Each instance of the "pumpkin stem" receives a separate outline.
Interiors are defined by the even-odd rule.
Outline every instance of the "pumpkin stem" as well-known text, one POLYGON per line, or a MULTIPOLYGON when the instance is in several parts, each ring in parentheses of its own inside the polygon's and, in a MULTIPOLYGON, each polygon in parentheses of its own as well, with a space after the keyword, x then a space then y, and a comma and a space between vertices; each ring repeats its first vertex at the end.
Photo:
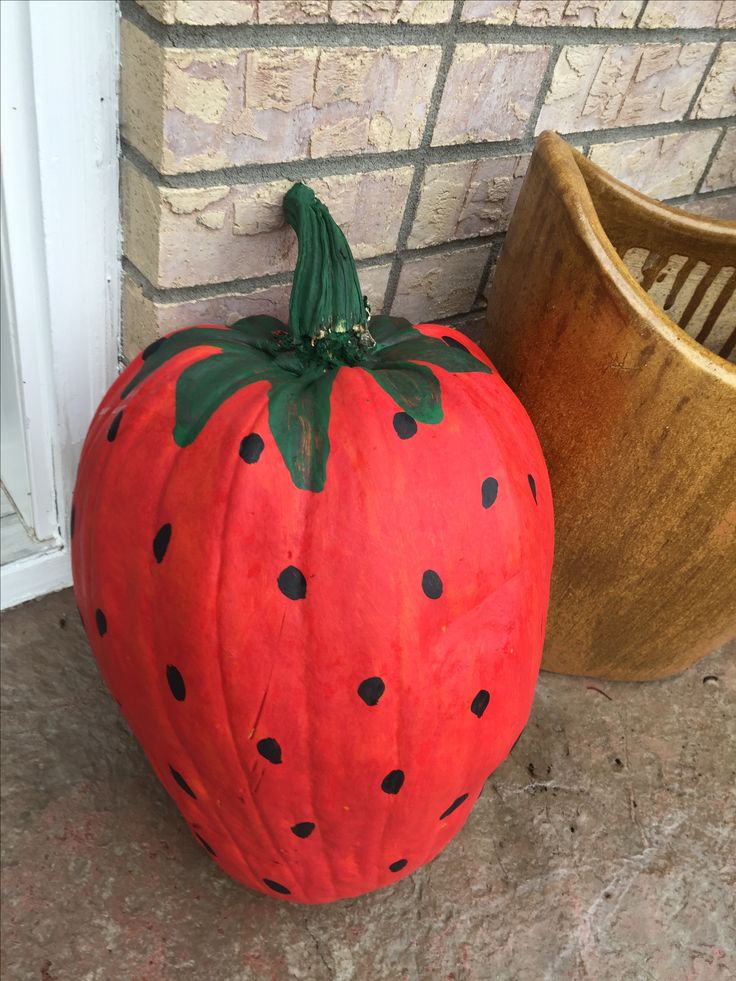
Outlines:
POLYGON ((298 254, 289 307, 289 326, 297 346, 304 349, 310 346, 327 361, 339 364, 356 364, 376 344, 367 327, 368 309, 362 293, 353 256, 345 236, 332 218, 327 208, 304 183, 293 184, 284 197, 283 208, 286 219, 297 234, 298 254))

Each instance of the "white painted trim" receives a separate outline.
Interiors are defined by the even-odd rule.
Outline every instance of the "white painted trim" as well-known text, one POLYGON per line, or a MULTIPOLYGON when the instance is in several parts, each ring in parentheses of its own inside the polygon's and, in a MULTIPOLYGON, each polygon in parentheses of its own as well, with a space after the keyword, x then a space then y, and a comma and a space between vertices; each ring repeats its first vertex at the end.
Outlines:
POLYGON ((6 301, 21 380, 20 391, 21 409, 25 424, 25 442, 31 497, 31 523, 38 539, 59 538, 55 495, 53 445, 54 401, 45 248, 40 184, 33 70, 30 55, 30 28, 27 3, 12 2, 2 7, 1 56, 2 82, 0 89, 2 112, 2 179, 3 237, 6 301))
POLYGON ((71 571, 70 554, 68 548, 61 546, 42 553, 4 565, 0 570, 0 589, 3 609, 7 609, 37 597, 67 587, 71 581, 71 571))
MULTIPOLYGON (((61 547, 62 556, 49 553, 24 562, 17 572, 38 590, 60 588, 71 581, 66 553, 71 495, 82 444, 93 413, 114 378, 118 361, 120 306, 120 241, 118 177, 117 92, 119 65, 118 10, 114 0, 2 0, 2 102, 3 190, 26 412, 34 514, 39 538, 50 534, 61 547), (38 574, 30 567, 39 561, 38 574)), ((16 575, 9 566, 2 569, 2 585, 16 575)), ((13 595, 30 598, 29 588, 13 588, 13 595)), ((10 596, 2 595, 2 606, 10 605, 10 596)))

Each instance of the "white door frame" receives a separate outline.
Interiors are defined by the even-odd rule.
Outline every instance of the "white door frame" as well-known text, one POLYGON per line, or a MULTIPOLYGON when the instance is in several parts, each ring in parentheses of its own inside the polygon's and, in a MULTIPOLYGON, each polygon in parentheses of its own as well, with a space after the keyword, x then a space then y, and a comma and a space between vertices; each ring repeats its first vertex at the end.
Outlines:
POLYGON ((34 522, 37 538, 49 539, 49 548, 43 553, 3 566, 0 575, 2 605, 4 609, 72 582, 68 542, 71 493, 82 444, 92 415, 117 372, 120 311, 120 239, 118 173, 117 96, 119 65, 119 16, 115 0, 3 0, 1 41, 2 189, 6 258, 13 286, 8 292, 20 366, 34 522))

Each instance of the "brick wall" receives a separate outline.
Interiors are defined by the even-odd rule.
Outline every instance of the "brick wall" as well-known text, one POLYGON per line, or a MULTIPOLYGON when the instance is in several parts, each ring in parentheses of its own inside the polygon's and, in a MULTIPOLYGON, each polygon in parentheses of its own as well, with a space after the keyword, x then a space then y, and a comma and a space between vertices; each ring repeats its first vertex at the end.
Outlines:
POLYGON ((280 201, 290 182, 305 180, 325 202, 349 236, 373 310, 454 323, 473 335, 482 321, 486 291, 537 133, 554 128, 607 170, 646 193, 703 212, 736 218, 736 0, 194 0, 124 0, 122 7, 121 137, 125 275, 123 315, 125 356, 130 357, 160 332, 202 321, 225 323, 257 311, 286 316, 290 275, 295 259, 294 236, 281 217, 280 201))

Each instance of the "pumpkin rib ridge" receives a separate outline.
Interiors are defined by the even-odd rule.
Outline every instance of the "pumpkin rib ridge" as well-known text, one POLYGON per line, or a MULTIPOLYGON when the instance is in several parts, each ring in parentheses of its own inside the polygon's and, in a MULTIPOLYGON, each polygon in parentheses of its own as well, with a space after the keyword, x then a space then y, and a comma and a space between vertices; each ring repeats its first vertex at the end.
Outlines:
MULTIPOLYGON (((402 875, 394 873, 390 881, 397 882, 434 858, 442 848, 437 842, 441 829, 438 824, 432 829, 431 837, 400 844, 404 849, 409 848, 412 858, 402 870, 402 875)), ((398 683, 401 690, 407 691, 412 689, 411 671, 407 667, 404 644, 400 645, 400 660, 394 663, 398 668, 398 683)), ((455 374, 435 365, 431 365, 432 370, 436 371, 443 400, 443 419, 437 424, 426 427, 436 430, 441 430, 446 418, 444 398, 448 382, 452 384, 450 380, 455 374)), ((403 699, 399 699, 395 720, 394 738, 397 767, 402 747, 399 744, 399 733, 404 731, 405 716, 403 699)), ((380 841, 382 854, 386 852, 386 839, 390 832, 393 813, 387 807, 386 818, 380 841)), ((426 332, 421 328, 435 326, 430 324, 416 324, 415 328, 422 336, 429 337, 438 336, 430 332, 426 332)), ((423 600, 425 595, 417 581, 417 593, 423 600)), ((405 548, 411 548, 413 543, 405 542, 405 548)), ((386 443, 392 442, 387 434, 386 443)))
MULTIPOLYGON (((524 427, 526 452, 523 459, 518 455, 514 456, 515 445, 509 439, 508 431, 502 427, 498 427, 497 439, 503 461, 517 459, 518 466, 512 470, 507 465, 505 478, 507 505, 513 512, 513 521, 508 524, 517 530, 520 555, 516 569, 510 572, 507 581, 521 574, 529 576, 534 563, 532 556, 528 554, 525 542, 519 531, 523 526, 523 514, 529 502, 538 510, 534 518, 535 524, 549 524, 553 528, 553 510, 552 495, 546 469, 540 470, 536 476, 537 497, 536 502, 530 492, 528 461, 533 449, 543 461, 542 449, 532 423, 523 406, 519 402, 515 409, 517 417, 524 427), (512 494, 511 487, 517 492, 512 494), (523 561, 521 555, 527 556, 523 561)), ((533 695, 535 686, 534 681, 538 675, 541 658, 542 648, 540 643, 538 662, 528 664, 528 677, 517 677, 517 684, 521 687, 530 686, 533 695)), ((553 544, 551 554, 547 556, 533 549, 539 568, 545 563, 544 578, 549 582, 554 553, 553 544)), ((496 376, 502 388, 512 391, 500 376, 496 376)), ((531 701, 526 712, 526 726, 531 710, 531 701)), ((543 624, 542 643, 544 635, 543 624)))
POLYGON ((312 743, 313 726, 311 721, 312 717, 312 712, 318 705, 313 693, 314 686, 309 679, 309 666, 306 658, 302 658, 302 683, 300 687, 303 699, 305 726, 305 745, 309 791, 309 803, 310 815, 320 829, 319 840, 320 852, 324 861, 324 867, 328 872, 333 894, 339 892, 331 855, 322 830, 327 825, 315 804, 315 778, 314 755, 312 743))
MULTIPOLYGON (((383 820, 380 834, 375 836, 375 846, 373 850, 372 864, 376 871, 386 869, 388 862, 382 862, 382 858, 386 851, 386 839, 394 817, 394 811, 398 801, 385 794, 386 799, 383 811, 383 820)), ((400 733, 404 731, 404 700, 399 698, 391 701, 395 707, 392 713, 393 729, 393 758, 386 761, 386 773, 393 769, 404 769, 400 765, 400 733)), ((402 653, 400 662, 394 661, 392 667, 397 668, 398 681, 393 684, 400 691, 410 690, 411 686, 406 686, 406 660, 403 654, 403 643, 400 647, 402 653)), ((376 433, 380 431, 385 447, 393 446, 396 436, 393 425, 387 425, 382 429, 376 425, 376 433)), ((360 385, 365 389, 373 389, 376 383, 372 376, 365 371, 360 371, 360 385)), ((377 889, 390 883, 382 883, 376 887, 377 889)), ((376 785, 376 794, 382 793, 376 785)), ((393 881, 399 881, 394 875, 393 881)))
MULTIPOLYGON (((91 603, 90 596, 94 601, 92 586, 92 554, 94 547, 93 535, 89 533, 94 523, 90 518, 90 504, 93 500, 95 505, 105 497, 100 493, 107 472, 114 460, 114 447, 106 444, 106 434, 116 410, 120 410, 119 399, 111 406, 111 412, 99 418, 99 406, 84 441, 80 457, 80 468, 77 472, 73 497, 75 509, 75 535, 76 549, 80 557, 79 565, 82 573, 83 597, 78 588, 79 577, 73 576, 76 601, 80 610, 89 606, 96 608, 97 603, 91 603), (94 481, 90 481, 91 492, 82 500, 78 495, 76 488, 86 486, 86 481, 82 479, 81 465, 89 459, 88 454, 94 445, 103 462, 94 481)), ((90 637, 94 635, 88 631, 84 620, 86 633, 91 646, 90 637)), ((109 397, 108 393, 102 403, 109 397)))
MULTIPOLYGON (((194 762, 194 757, 187 743, 183 738, 170 713, 168 704, 165 695, 161 694, 158 700, 163 716, 167 721, 174 740, 185 753, 187 760, 191 763, 190 773, 194 772, 204 786, 199 769, 194 762)), ((238 852, 241 852, 237 840, 228 825, 219 814, 212 815, 209 810, 205 811, 201 799, 196 797, 196 807, 200 817, 208 826, 212 826, 213 816, 220 826, 225 838, 230 840, 238 852)), ((161 485, 160 494, 155 509, 160 510, 161 503, 172 480, 174 473, 185 457, 184 453, 180 450, 175 456, 171 467, 161 485)), ((150 665, 149 673, 150 677, 149 690, 153 692, 163 691, 158 674, 158 663, 151 647, 148 652, 150 656, 146 659, 150 665)), ((176 799, 168 790, 169 782, 166 778, 165 768, 155 761, 154 768, 161 771, 164 775, 160 779, 169 794, 178 806, 176 799)), ((158 590, 154 584, 148 595, 150 606, 155 607, 158 590)), ((167 375, 165 379, 169 384, 169 388, 175 388, 175 376, 171 371, 172 379, 167 375)), ((150 419, 148 415, 138 414, 135 421, 139 424, 150 419)), ((139 588, 136 592, 136 601, 133 608, 139 608, 138 601, 141 593, 139 588)), ((251 872, 255 882, 260 881, 251 868, 251 872)), ((138 400, 134 395, 130 404, 135 404, 138 400)), ((157 624, 158 618, 153 616, 151 621, 157 624)), ((142 577, 137 577, 136 582, 140 584, 142 577)), ((244 863, 250 867, 244 856, 243 857, 244 863)), ((163 379, 160 387, 165 388, 163 379)), ((150 414, 155 417, 156 412, 150 414)), ((172 766, 169 760, 167 765, 172 766)), ((145 429, 141 424, 140 429, 145 429)), ((156 404, 150 401, 149 404, 156 404)))
MULTIPOLYGON (((157 659, 151 648, 149 661, 151 665, 152 680, 151 691, 160 693, 158 700, 163 710, 162 715, 168 722, 169 727, 175 738, 176 743, 184 750, 191 767, 190 772, 194 772, 202 785, 206 786, 187 741, 182 736, 169 710, 163 688, 159 683, 157 659)), ((202 801, 197 796, 196 801, 197 810, 207 826, 211 826, 213 815, 224 832, 225 836, 235 847, 256 883, 260 882, 243 852, 236 837, 220 812, 215 813, 215 807, 210 807, 205 811, 202 801)), ((174 473, 186 458, 185 452, 180 448, 162 483, 157 503, 157 511, 159 509, 173 478, 174 473)), ((155 608, 158 590, 154 584, 148 593, 150 605, 155 608)), ((164 786, 168 788, 168 782, 163 780, 164 786)), ((157 623, 158 619, 153 617, 152 622, 157 623)))
MULTIPOLYGON (((460 417, 466 421, 466 426, 475 428, 479 419, 486 420, 485 430, 487 435, 486 454, 492 458, 505 459, 499 447, 498 427, 489 428, 487 424, 489 409, 495 398, 495 390, 500 379, 495 371, 487 377, 487 385, 482 386, 457 385, 452 392, 460 417), (478 402, 482 404, 483 412, 479 411, 478 402)), ((474 770, 478 767, 467 753, 461 770, 456 773, 456 785, 452 802, 460 800, 459 808, 465 803, 479 779, 474 770)), ((443 821, 436 813, 435 827, 430 853, 434 853, 433 857, 446 846, 438 844, 445 835, 445 822, 457 812, 453 810, 443 821)), ((473 805, 468 805, 455 821, 456 829, 450 839, 454 838, 470 817, 473 805)), ((479 657, 475 661, 476 677, 473 685, 477 684, 479 689, 483 687, 482 670, 487 664, 487 653, 483 660, 479 657)), ((480 481, 478 481, 479 498, 477 504, 477 513, 479 521, 489 518, 496 522, 496 514, 488 515, 482 507, 480 499, 480 481)), ((466 705, 458 705, 457 712, 470 712, 466 705)), ((463 338, 463 342, 474 355, 468 338, 463 338)), ((482 789, 486 777, 482 777, 480 785, 482 789)), ((479 733, 475 747, 481 742, 479 733)), ((450 805, 449 799, 445 809, 450 805)))
MULTIPOLYGON (((104 499, 105 480, 117 477, 111 464, 113 450, 103 445, 103 449, 109 449, 102 476, 95 484, 98 499, 104 499)), ((147 422, 161 410, 154 408, 148 413, 129 413, 128 431, 130 439, 138 429, 144 430, 143 422, 147 422)), ((164 787, 178 808, 176 799, 169 789, 170 783, 165 767, 158 759, 153 759, 145 748, 146 755, 164 787)), ((149 692, 156 692, 159 686, 156 674, 156 660, 154 656, 143 657, 144 669, 148 662, 149 692)), ((174 742, 182 745, 179 735, 169 718, 162 698, 160 702, 164 709, 161 714, 169 721, 169 727, 174 737, 174 742)), ((132 585, 135 600, 134 607, 136 607, 141 594, 140 589, 143 577, 132 577, 133 581, 139 588, 132 585)), ((202 804, 197 797, 188 806, 196 809, 201 818, 203 814, 202 804)), ((102 442, 105 438, 105 426, 98 431, 97 440, 102 442)), ((156 590, 152 590, 148 596, 152 603, 156 590)), ((227 838, 232 837, 228 828, 223 824, 227 838)), ((166 485, 174 468, 173 466, 164 485, 166 485)), ((172 766, 171 762, 167 760, 167 766, 172 766)), ((177 455, 175 462, 181 458, 177 455)), ((154 405, 153 401, 148 404, 154 405)))
MULTIPOLYGON (((319 711, 312 713, 311 709, 320 709, 317 699, 312 692, 314 687, 309 676, 309 665, 306 657, 302 662, 303 682, 300 686, 304 705, 307 710, 303 716, 306 724, 305 739, 305 751, 307 759, 307 768, 310 818, 320 830, 319 839, 320 854, 324 860, 323 864, 328 873, 333 893, 339 893, 336 874, 323 831, 333 821, 333 816, 324 812, 318 805, 319 795, 316 791, 316 782, 317 776, 313 762, 315 757, 312 738, 313 726, 311 720, 319 717, 319 711)), ((315 553, 310 544, 318 523, 311 518, 312 509, 311 504, 319 499, 314 492, 296 488, 296 500, 300 502, 299 515, 293 526, 301 529, 296 550, 301 555, 315 553)), ((301 632, 304 637, 314 636, 314 632, 311 628, 311 608, 308 602, 297 606, 303 628, 301 632)), ((331 398, 336 399, 341 376, 349 369, 343 365, 336 374, 332 388, 331 398)), ((311 905, 316 904, 313 900, 307 902, 311 905)), ((330 414, 330 423, 334 422, 330 414)), ((327 432, 329 440, 329 424, 327 432)))
MULTIPOLYGON (((312 692, 313 686, 309 677, 309 666, 306 658, 302 658, 302 682, 300 686, 302 698, 302 704, 306 710, 303 716, 305 723, 305 749, 307 764, 306 768, 308 776, 310 820, 314 821, 320 829, 319 840, 320 851, 324 860, 324 867, 328 872, 333 894, 336 890, 336 879, 331 859, 322 829, 325 827, 325 821, 315 805, 315 778, 314 755, 312 744, 313 726, 311 720, 311 712, 316 704, 312 692)), ((311 528, 311 522, 305 522, 303 528, 311 528)), ((333 394, 337 386, 333 384, 333 394)), ((306 536, 302 534, 302 543, 306 536)))
MULTIPOLYGON (((84 442, 80 462, 86 460, 88 451, 95 447, 98 459, 102 457, 103 462, 96 478, 91 484, 92 494, 86 498, 84 507, 75 492, 76 519, 75 538, 80 552, 84 597, 80 597, 77 588, 77 576, 74 577, 74 586, 77 603, 80 608, 90 606, 94 608, 98 605, 93 594, 93 568, 92 553, 95 547, 94 537, 90 532, 97 522, 90 520, 88 501, 94 501, 96 505, 94 511, 96 520, 98 502, 102 501, 106 495, 101 492, 109 469, 114 466, 116 454, 120 454, 120 449, 107 441, 106 436, 113 418, 121 408, 119 396, 110 407, 110 412, 99 417, 99 407, 84 442)), ((77 486, 86 484, 78 471, 76 481, 77 486)), ((95 635, 88 631, 85 621, 85 631, 91 646, 90 637, 95 635)), ((145 418, 155 416, 156 410, 152 408, 145 418)), ((123 379, 122 374, 114 383, 113 388, 123 379)), ((110 396, 109 392, 103 400, 103 404, 110 396)))
MULTIPOLYGON (((219 542, 214 609, 215 648, 218 654, 217 660, 225 719, 234 754, 243 775, 251 800, 252 810, 260 824, 263 837, 269 841, 274 853, 278 853, 278 847, 270 828, 256 801, 246 765, 236 740, 226 682, 220 655, 221 648, 220 607, 221 587, 227 538, 224 533, 229 518, 235 484, 243 462, 238 452, 233 454, 232 469, 229 478, 219 542)), ((258 431, 256 425, 267 410, 267 398, 256 413, 250 431, 258 431)), ((244 863, 252 871, 251 864, 236 841, 236 846, 243 857, 244 863)), ((262 893, 263 876, 256 876, 257 888, 262 893)), ((274 669, 272 664, 269 680, 274 669)))
MULTIPOLYGON (((178 727, 166 707, 164 707, 163 715, 168 719, 170 727, 179 745, 185 750, 187 759, 190 763, 193 771, 204 785, 194 756, 187 742, 182 736, 178 727)), ((160 494, 157 503, 157 509, 160 515, 160 507, 173 478, 175 472, 187 456, 180 448, 161 486, 160 494)), ((219 813, 217 819, 225 833, 226 837, 232 842, 256 881, 258 880, 242 852, 236 839, 227 823, 219 813)), ((197 797, 197 805, 201 815, 207 818, 206 822, 209 826, 211 820, 209 812, 205 812, 203 805, 197 797)), ((154 671, 154 676, 157 675, 157 659, 152 655, 151 660, 154 671)), ((156 598, 158 591, 155 585, 150 592, 150 597, 152 601, 156 598)), ((155 676, 153 689, 158 690, 157 680, 155 676)), ((166 705, 165 697, 160 698, 162 706, 166 705)), ((157 622, 154 617, 152 622, 157 622)))
MULTIPOLYGON (((125 387, 125 371, 116 378, 106 396, 104 401, 109 401, 109 414, 99 416, 99 408, 90 425, 82 452, 83 456, 87 439, 96 444, 100 433, 106 434, 112 421, 120 411, 127 412, 128 407, 137 401, 133 392, 124 398, 120 395, 125 387)), ((157 378, 157 383, 148 390, 151 394, 166 386, 170 381, 169 376, 175 373, 159 369, 151 375, 150 379, 157 378)), ((166 362, 161 368, 174 363, 177 358, 173 358, 171 362, 166 362)), ((165 335, 163 339, 170 335, 165 335)))
MULTIPOLYGON (((320 829, 329 828, 334 822, 334 812, 326 811, 324 800, 320 805, 321 796, 316 790, 317 774, 312 763, 314 756, 311 734, 313 728, 311 719, 319 719, 321 709, 320 696, 309 676, 308 663, 305 659, 303 663, 303 670, 306 681, 301 687, 304 694, 304 703, 308 710, 305 715, 309 735, 306 746, 308 761, 309 802, 313 819, 320 829)), ((297 548, 301 554, 314 555, 316 551, 312 543, 319 530, 319 524, 312 516, 313 512, 312 503, 319 503, 319 495, 306 491, 296 491, 303 495, 301 513, 295 527, 301 527, 297 548)), ((324 834, 320 833, 319 840, 320 853, 324 859, 324 865, 329 873, 333 894, 341 898, 353 898, 356 894, 352 885, 349 893, 345 895, 345 884, 339 887, 340 878, 335 873, 334 856, 330 851, 324 834)), ((314 628, 312 618, 317 617, 317 628, 323 627, 320 613, 312 613, 313 608, 308 603, 299 607, 302 624, 302 634, 307 637, 319 636, 319 630, 314 628)), ((345 365, 340 367, 332 389, 332 402, 340 398, 340 388, 346 385, 350 374, 358 369, 345 365)), ((364 853, 358 855, 357 850, 351 849, 351 857, 364 859, 364 853)), ((374 385, 369 375, 365 371, 360 371, 361 376, 374 385)), ((309 900, 309 904, 324 903, 325 899, 309 900)), ((355 416, 355 426, 359 425, 360 415, 355 416)), ((331 412, 330 426, 334 426, 334 420, 331 412)))

